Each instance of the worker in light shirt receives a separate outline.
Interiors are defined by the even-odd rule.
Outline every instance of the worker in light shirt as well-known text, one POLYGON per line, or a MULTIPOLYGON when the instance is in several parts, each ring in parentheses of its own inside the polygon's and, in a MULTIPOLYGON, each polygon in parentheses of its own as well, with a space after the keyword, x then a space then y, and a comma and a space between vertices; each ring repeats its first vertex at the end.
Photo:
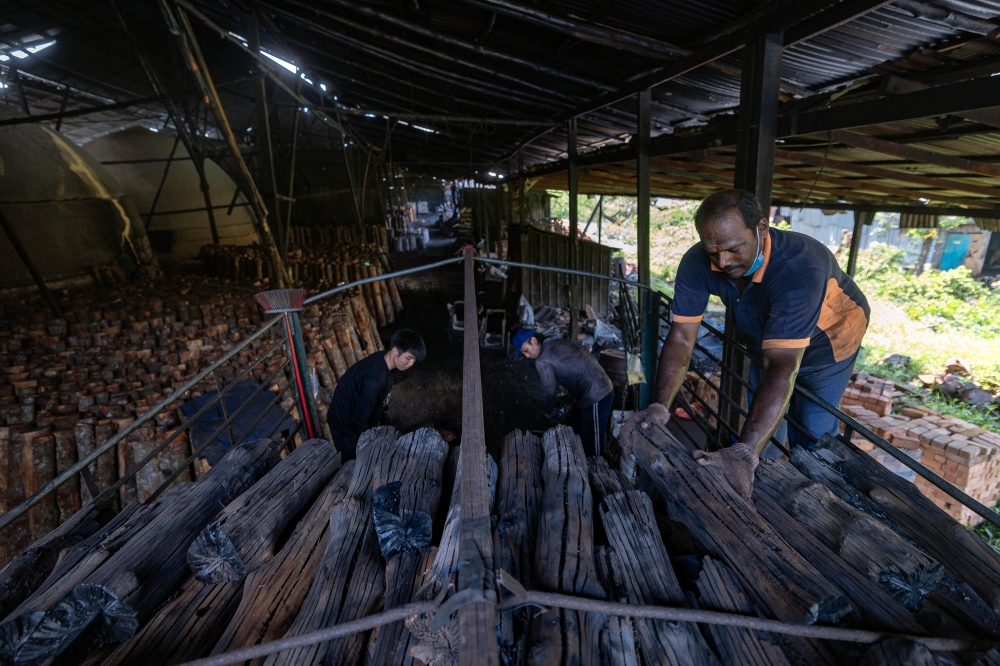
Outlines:
POLYGON ((558 385, 564 386, 574 398, 571 427, 581 439, 586 456, 600 455, 603 451, 613 398, 613 385, 606 373, 591 353, 577 343, 566 339, 544 339, 529 328, 521 328, 513 335, 512 342, 516 361, 521 355, 533 360, 541 383, 543 395, 543 407, 548 415, 553 413, 558 385))
MULTIPOLYGON (((787 412, 814 437, 838 434, 838 419, 808 399, 792 392, 796 382, 836 406, 847 387, 871 314, 865 297, 825 245, 803 234, 771 229, 754 195, 735 189, 720 191, 706 198, 696 211, 695 226, 701 240, 684 255, 678 268, 670 331, 660 354, 653 405, 632 417, 622 429, 622 449, 629 449, 635 428, 666 424, 670 414, 668 409, 684 381, 709 297, 716 294, 732 314, 738 331, 751 356, 750 383, 754 388, 747 418, 736 442, 715 453, 696 452, 699 463, 719 466, 735 490, 749 499, 758 460, 787 412)), ((811 448, 811 440, 792 427, 788 429, 789 445, 811 448)))

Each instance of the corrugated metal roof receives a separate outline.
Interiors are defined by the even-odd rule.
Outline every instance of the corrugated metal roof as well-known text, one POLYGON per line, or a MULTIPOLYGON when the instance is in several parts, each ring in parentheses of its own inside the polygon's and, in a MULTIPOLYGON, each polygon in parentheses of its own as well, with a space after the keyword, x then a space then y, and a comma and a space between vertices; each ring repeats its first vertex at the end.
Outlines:
MULTIPOLYGON (((264 19, 261 38, 264 48, 298 64, 313 84, 295 79, 317 106, 372 110, 377 117, 346 116, 348 151, 367 143, 382 147, 389 132, 395 163, 448 164, 453 175, 465 175, 501 161, 540 127, 436 121, 395 124, 379 114, 412 113, 549 122, 667 62, 667 56, 593 43, 479 0, 286 0, 251 0, 264 19)), ((1000 0, 897 0, 785 49, 782 67, 782 99, 802 110, 856 102, 882 94, 876 77, 894 73, 916 80, 929 72, 952 72, 980 59, 998 58, 1000 46, 993 37, 1000 15, 1000 0), (841 87, 867 77, 873 80, 843 93, 841 87)), ((34 114, 55 111, 60 105, 59 84, 102 95, 112 101, 151 95, 153 91, 111 4, 69 0, 1 14, 0 54, 35 35, 57 34, 58 48, 16 64, 38 80, 29 82, 28 97, 34 114)), ((721 0, 560 0, 544 3, 504 1, 598 28, 617 29, 676 49, 695 49, 746 24, 754 16, 774 6, 801 7, 788 0, 764 2, 721 0)), ((653 134, 662 135, 707 125, 738 108, 741 60, 739 51, 656 87, 653 96, 653 134)), ((1000 140, 999 134, 958 119, 953 134, 930 135, 941 128, 932 118, 870 126, 856 132, 895 139, 943 154, 994 160, 1000 140)), ((252 63, 236 47, 219 39, 193 18, 214 78, 221 86, 224 103, 240 139, 250 141, 254 88, 245 78, 252 63)), ((147 48, 166 86, 194 109, 196 100, 154 3, 121 3, 136 40, 147 48)), ((625 143, 635 124, 634 101, 626 100, 579 118, 581 150, 625 143)), ((136 120, 147 124, 167 122, 162 105, 152 104, 125 111, 67 120, 64 128, 79 141, 136 120)), ((982 182, 987 179, 932 165, 903 165, 899 159, 837 145, 830 150, 830 160, 860 160, 902 170, 982 182)), ((247 28, 243 8, 226 0, 195 0, 195 5, 223 29, 245 36, 247 28)), ((565 156, 565 131, 560 126, 528 145, 524 153, 529 166, 565 156)), ((302 118, 310 148, 341 148, 345 140, 311 116, 302 118)), ((675 170, 659 174, 661 187, 675 187, 677 193, 695 191, 700 185, 675 170)), ((788 148, 823 155, 825 136, 804 136, 789 142, 788 148)), ((292 106, 274 107, 278 142, 290 124, 292 106)), ((96 103, 74 93, 68 108, 96 103)), ((7 104, 20 105, 12 89, 5 89, 7 104)), ((801 173, 819 171, 815 165, 800 164, 801 173)))

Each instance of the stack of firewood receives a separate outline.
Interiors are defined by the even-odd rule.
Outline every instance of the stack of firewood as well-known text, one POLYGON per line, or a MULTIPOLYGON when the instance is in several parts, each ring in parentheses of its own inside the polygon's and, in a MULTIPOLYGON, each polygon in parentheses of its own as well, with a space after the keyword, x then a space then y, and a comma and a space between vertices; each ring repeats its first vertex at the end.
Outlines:
MULTIPOLYGON (((0 514, 11 509, 172 393, 263 325, 265 317, 251 296, 258 289, 199 278, 179 278, 132 285, 108 291, 75 292, 62 295, 65 320, 54 320, 37 297, 0 302, 0 317, 8 326, 0 334, 0 514)), ((347 368, 382 345, 377 328, 391 321, 402 305, 397 291, 382 281, 353 289, 305 309, 302 325, 312 364, 321 385, 332 390, 347 368)), ((73 479, 0 534, 0 566, 73 515, 91 497, 85 485, 73 479)), ((184 401, 177 401, 90 466, 98 488, 104 490, 172 433, 183 419, 178 411, 184 401)), ((170 446, 120 489, 120 504, 147 497, 191 454, 187 432, 181 432, 170 446)), ((281 327, 254 341, 218 370, 218 378, 211 376, 194 388, 187 400, 227 385, 274 344, 285 340, 281 327)), ((261 381, 271 376, 286 356, 275 352, 243 379, 261 381)))
MULTIPOLYGON (((322 291, 341 284, 389 272, 388 247, 388 230, 378 226, 368 227, 367 239, 360 239, 360 232, 354 227, 292 227, 291 243, 284 263, 294 286, 322 291)), ((207 275, 239 281, 270 283, 274 278, 266 249, 259 245, 210 245, 203 246, 199 257, 203 272, 207 275)))

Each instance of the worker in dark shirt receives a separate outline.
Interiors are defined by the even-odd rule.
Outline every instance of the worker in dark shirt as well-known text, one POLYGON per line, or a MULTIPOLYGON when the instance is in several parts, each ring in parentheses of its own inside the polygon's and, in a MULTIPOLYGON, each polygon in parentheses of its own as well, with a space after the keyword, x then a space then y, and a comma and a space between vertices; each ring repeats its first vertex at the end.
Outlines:
POLYGON ((424 360, 426 354, 425 345, 420 335, 413 331, 403 329, 393 333, 389 350, 376 352, 352 365, 337 383, 328 410, 328 424, 336 446, 344 461, 355 459, 359 436, 366 430, 379 424, 388 404, 393 381, 392 370, 409 370, 415 362, 424 360))
MULTIPOLYGON (((719 296, 735 320, 736 327, 751 355, 750 384, 754 387, 747 418, 735 444, 714 453, 695 452, 700 464, 719 466, 734 489, 749 499, 757 461, 787 412, 814 437, 838 434, 839 421, 814 402, 792 391, 796 383, 812 391, 828 403, 838 405, 848 383, 871 313, 865 297, 825 245, 803 234, 772 229, 752 193, 741 190, 723 190, 706 198, 696 212, 695 225, 701 240, 684 255, 678 267, 670 331, 661 352, 653 405, 632 417, 622 430, 622 449, 629 447, 632 432, 651 423, 665 424, 670 415, 668 409, 684 380, 710 295, 719 296)), ((814 447, 809 437, 789 426, 788 441, 791 446, 814 447)))
POLYGON ((599 455, 603 450, 613 398, 613 384, 594 356, 579 344, 565 339, 542 339, 529 328, 522 328, 513 335, 512 345, 515 351, 515 361, 521 355, 535 360, 535 367, 541 381, 544 409, 549 415, 553 412, 558 384, 564 386, 574 399, 571 427, 580 438, 587 456, 599 455))

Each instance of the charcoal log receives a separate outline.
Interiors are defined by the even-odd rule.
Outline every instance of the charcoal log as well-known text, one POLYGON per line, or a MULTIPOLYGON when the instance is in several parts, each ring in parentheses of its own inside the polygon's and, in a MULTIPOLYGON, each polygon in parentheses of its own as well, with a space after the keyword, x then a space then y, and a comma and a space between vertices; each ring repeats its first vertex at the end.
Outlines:
POLYGON ((732 569, 740 585, 751 597, 752 602, 766 614, 782 621, 806 623, 835 623, 855 610, 843 593, 800 556, 758 515, 751 504, 733 491, 728 482, 716 467, 699 465, 677 440, 664 428, 652 424, 649 428, 635 429, 631 445, 639 469, 638 484, 657 500, 664 502, 670 520, 682 524, 699 544, 703 552, 723 561, 732 569))
MULTIPOLYGON (((598 580, 593 555, 593 503, 588 477, 586 461, 580 439, 567 426, 558 426, 546 432, 543 438, 544 461, 542 467, 544 492, 538 527, 534 569, 537 589, 603 599, 607 595, 598 580)), ((599 633, 608 619, 600 614, 561 609, 539 614, 533 619, 526 664, 596 663, 599 650, 599 633)))
MULTIPOLYGON (((346 497, 335 504, 330 517, 330 538, 320 566, 299 612, 286 635, 293 636, 349 621, 371 613, 383 595, 385 582, 384 568, 372 519, 373 475, 398 437, 398 432, 390 427, 379 427, 363 432, 358 444, 357 464, 346 497)), ((264 663, 272 666, 280 664, 317 665, 356 664, 364 644, 364 637, 354 636, 286 651, 268 657, 264 663)))
POLYGON ((974 534, 945 513, 911 483, 891 473, 869 456, 851 444, 845 444, 832 437, 824 436, 814 451, 807 451, 798 446, 792 450, 791 462, 807 477, 825 485, 838 497, 852 505, 871 509, 865 511, 877 518, 884 515, 957 577, 967 583, 996 611, 1000 611, 1000 555, 974 534))
POLYGON ((214 521, 204 528, 188 549, 187 562, 191 572, 175 597, 146 624, 133 639, 123 644, 101 662, 105 666, 139 663, 150 666, 161 666, 188 661, 207 655, 223 633, 238 605, 247 571, 255 570, 273 558, 275 544, 288 525, 316 496, 332 477, 339 465, 339 456, 325 440, 314 439, 306 441, 266 474, 259 482, 228 505, 214 521))
POLYGON ((344 498, 353 475, 355 460, 343 465, 326 487, 275 558, 248 574, 243 586, 242 599, 230 623, 213 649, 213 655, 281 638, 287 631, 302 605, 328 544, 331 511, 335 503, 344 498))

